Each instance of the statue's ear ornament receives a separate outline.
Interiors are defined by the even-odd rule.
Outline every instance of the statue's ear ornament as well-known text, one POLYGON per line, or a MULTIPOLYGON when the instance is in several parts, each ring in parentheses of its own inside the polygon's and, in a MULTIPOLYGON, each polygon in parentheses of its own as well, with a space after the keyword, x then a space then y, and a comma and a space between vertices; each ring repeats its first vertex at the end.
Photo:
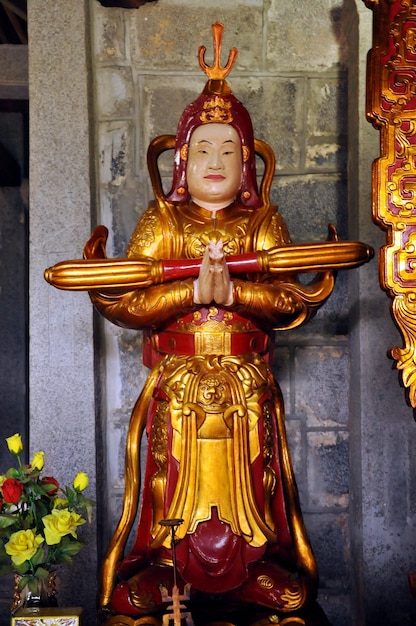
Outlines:
POLYGON ((190 144, 187 143, 183 144, 180 150, 180 156, 181 160, 186 162, 188 158, 189 146, 189 145, 190 144))
POLYGON ((243 145, 242 148, 242 158, 244 163, 246 163, 249 159, 250 155, 250 151, 248 147, 249 146, 243 145))

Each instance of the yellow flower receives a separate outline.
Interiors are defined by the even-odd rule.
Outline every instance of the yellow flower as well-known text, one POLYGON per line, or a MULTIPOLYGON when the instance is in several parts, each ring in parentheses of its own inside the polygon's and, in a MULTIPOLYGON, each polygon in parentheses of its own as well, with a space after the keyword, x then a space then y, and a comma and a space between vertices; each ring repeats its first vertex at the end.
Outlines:
POLYGON ((59 497, 54 498, 53 507, 55 509, 61 508, 59 509, 64 509, 68 508, 68 500, 65 498, 59 497))
POLYGON ((35 535, 35 532, 30 529, 25 530, 21 530, 14 533, 10 536, 9 540, 4 546, 7 554, 11 557, 12 562, 17 566, 32 558, 35 554, 39 547, 44 541, 42 535, 35 535))
POLYGON ((54 545, 59 544, 63 536, 70 534, 77 539, 76 530, 77 527, 85 523, 85 521, 79 514, 63 509, 53 509, 51 514, 44 516, 42 519, 45 528, 44 532, 47 545, 54 545))
POLYGON ((31 464, 32 468, 41 471, 44 466, 44 460, 45 454, 43 451, 39 451, 34 454, 31 464))
POLYGON ((7 478, 6 475, 0 475, 0 487, 1 487, 7 478))
POLYGON ((88 485, 89 479, 87 474, 83 472, 79 472, 76 476, 73 482, 74 489, 77 491, 83 491, 88 485))
POLYGON ((16 433, 16 434, 7 438, 6 439, 7 444, 10 452, 16 455, 19 455, 23 450, 23 445, 22 440, 20 434, 16 433))

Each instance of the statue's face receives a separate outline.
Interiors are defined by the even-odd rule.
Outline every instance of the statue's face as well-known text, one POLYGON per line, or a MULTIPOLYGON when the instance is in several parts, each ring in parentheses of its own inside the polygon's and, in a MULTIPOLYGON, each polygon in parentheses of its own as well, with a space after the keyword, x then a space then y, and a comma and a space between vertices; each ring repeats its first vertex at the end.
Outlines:
POLYGON ((227 124, 210 123, 198 127, 193 133, 190 141, 187 165, 187 182, 190 195, 193 201, 199 205, 210 210, 222 209, 232 203, 240 189, 242 176, 242 155, 240 138, 236 130, 231 126, 227 124))

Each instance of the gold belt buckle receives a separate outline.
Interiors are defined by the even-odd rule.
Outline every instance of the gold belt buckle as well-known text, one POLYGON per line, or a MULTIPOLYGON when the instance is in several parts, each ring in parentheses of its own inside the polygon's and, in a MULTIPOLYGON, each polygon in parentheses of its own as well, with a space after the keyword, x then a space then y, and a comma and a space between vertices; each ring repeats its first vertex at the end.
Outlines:
POLYGON ((217 354, 231 356, 231 333, 219 332, 197 332, 195 334, 195 354, 200 354, 215 355, 217 354))

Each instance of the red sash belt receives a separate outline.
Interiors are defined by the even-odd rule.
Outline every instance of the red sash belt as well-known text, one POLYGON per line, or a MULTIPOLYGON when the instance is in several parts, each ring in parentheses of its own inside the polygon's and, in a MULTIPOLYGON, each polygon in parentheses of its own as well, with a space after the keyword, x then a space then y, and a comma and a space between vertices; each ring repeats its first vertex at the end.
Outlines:
POLYGON ((258 353, 265 354, 268 350, 268 335, 260 331, 235 332, 237 333, 223 331, 215 332, 204 332, 184 333, 175 331, 166 330, 152 336, 153 348, 160 353, 191 355, 239 355, 251 353, 258 353))

